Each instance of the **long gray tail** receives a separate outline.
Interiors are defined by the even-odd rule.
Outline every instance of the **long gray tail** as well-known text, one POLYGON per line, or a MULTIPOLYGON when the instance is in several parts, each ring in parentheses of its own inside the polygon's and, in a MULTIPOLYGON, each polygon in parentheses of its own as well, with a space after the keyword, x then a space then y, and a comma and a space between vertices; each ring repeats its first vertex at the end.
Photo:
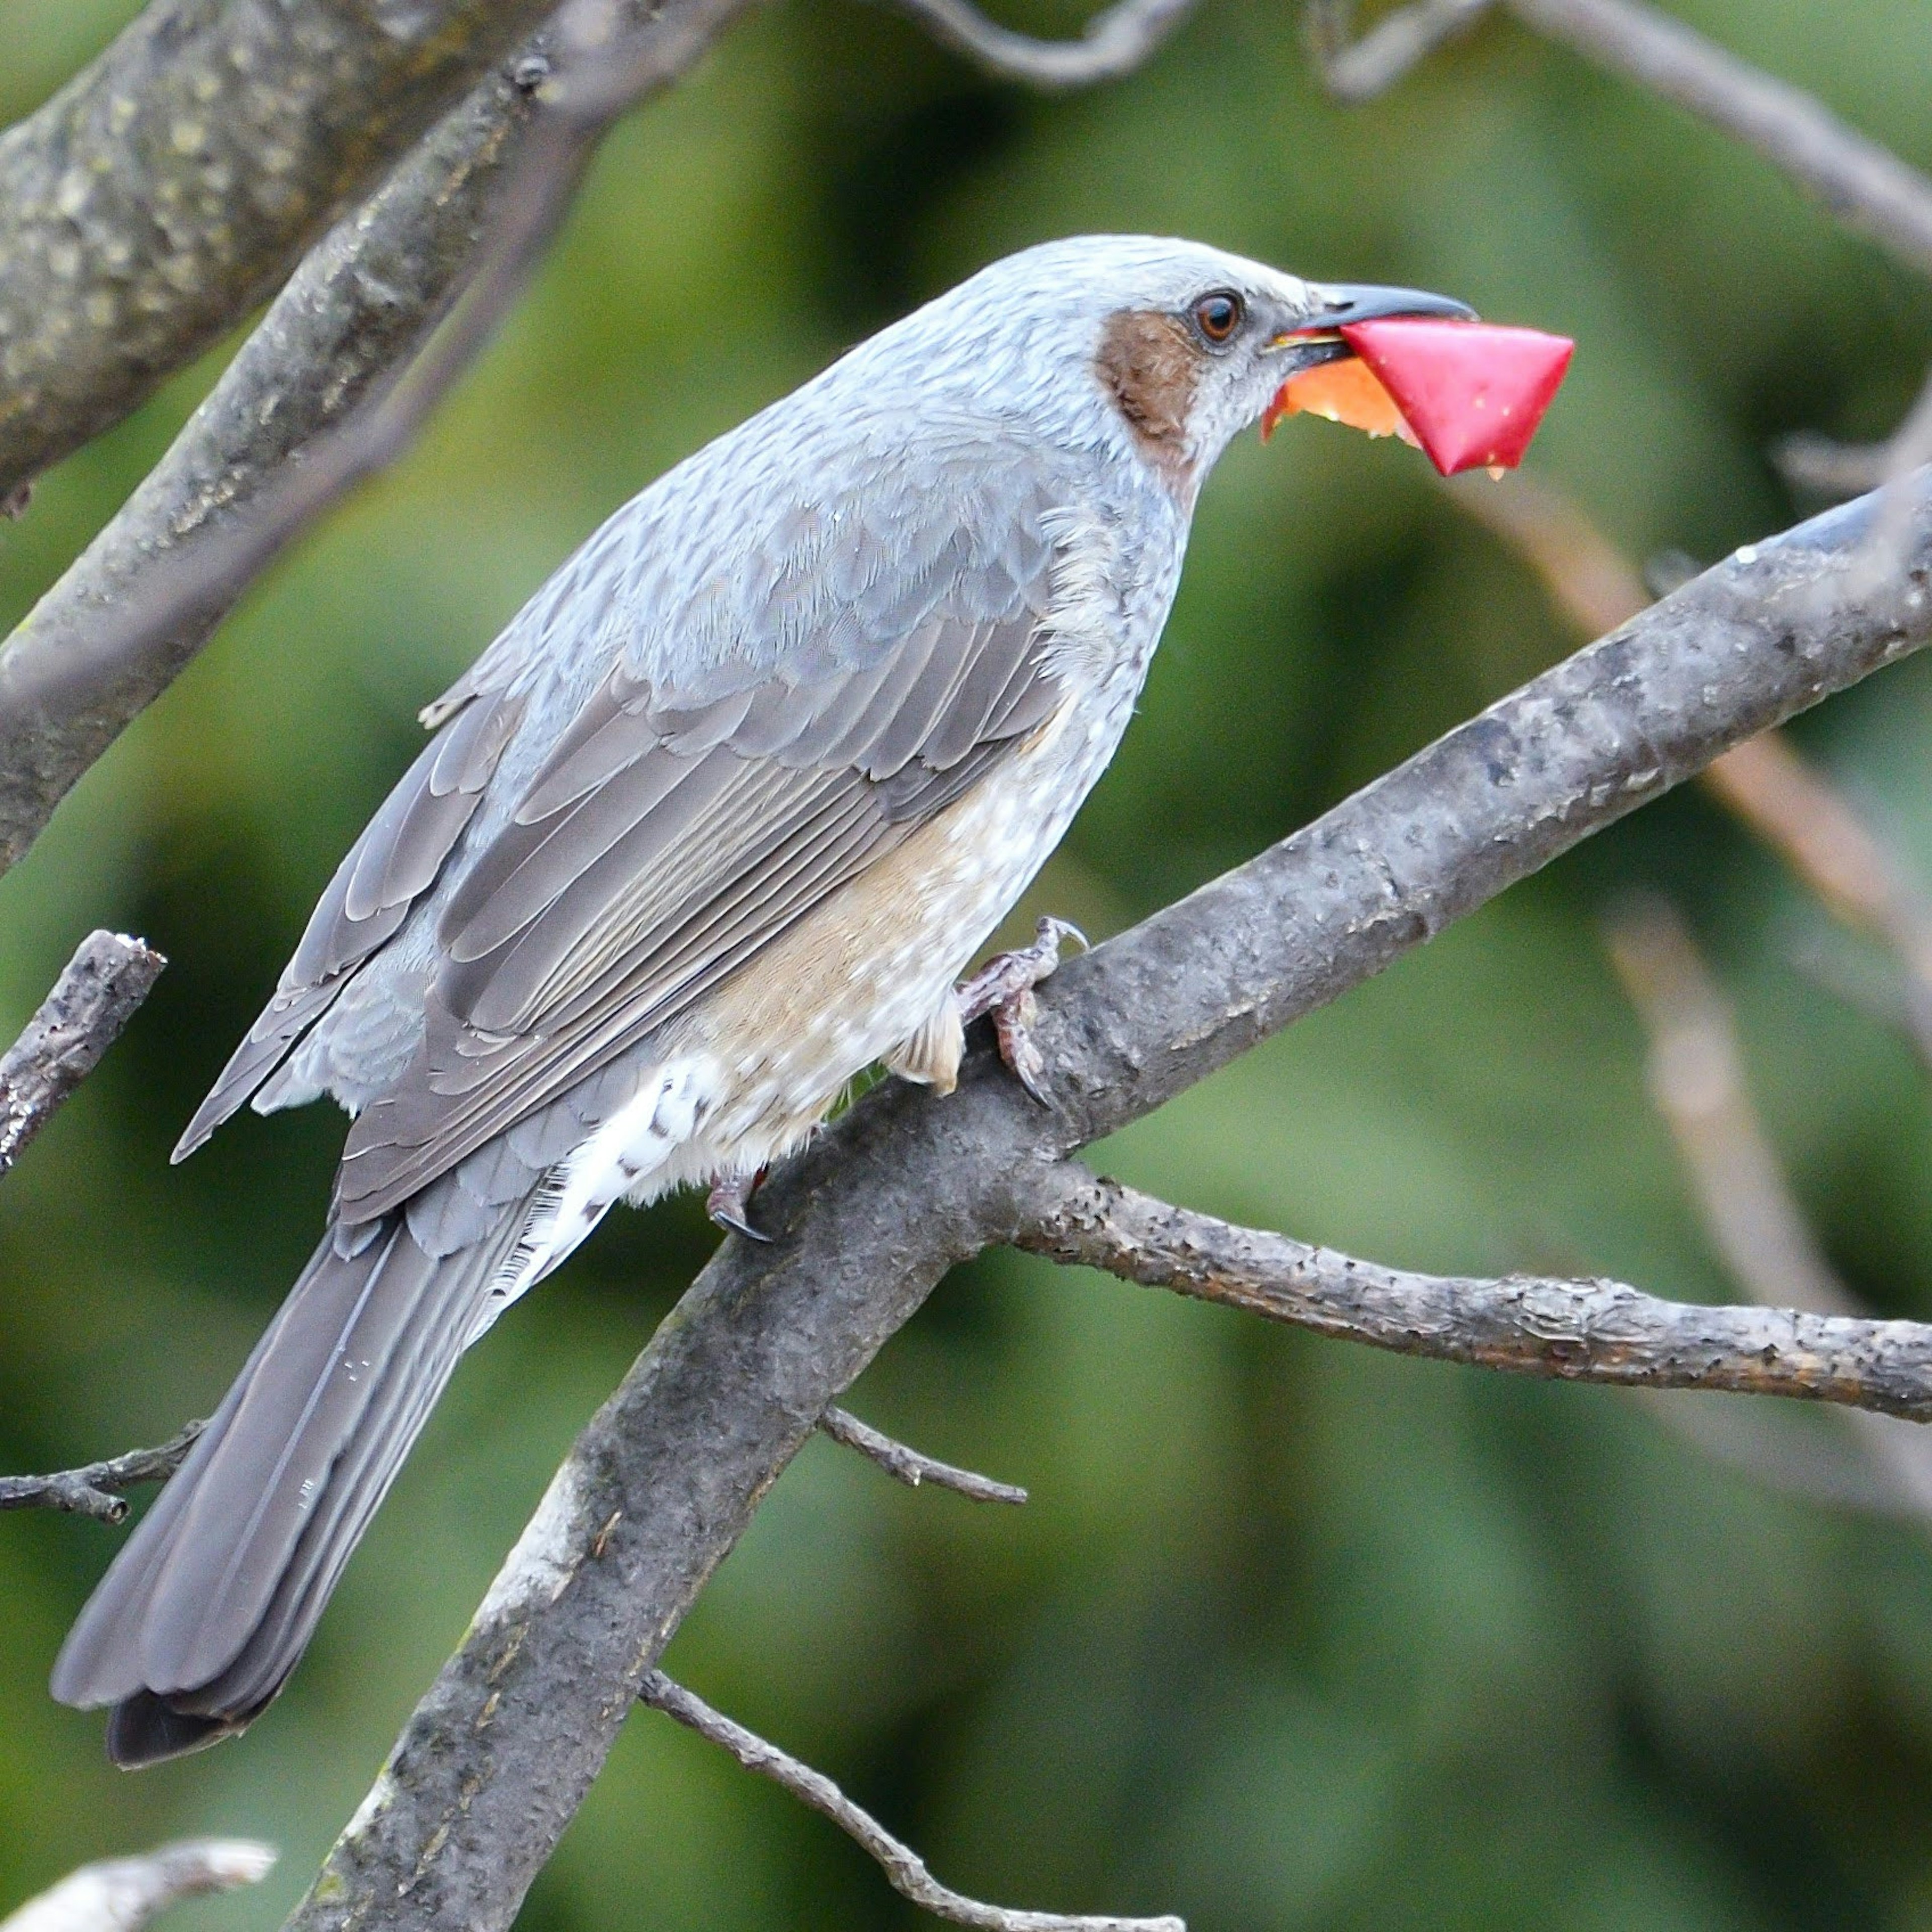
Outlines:
POLYGON ((276 1696, 304 1650, 344 1567, 476 1330, 494 1274, 522 1218, 518 1203, 502 1209, 484 1238, 440 1256, 424 1251, 400 1211, 358 1233, 355 1247, 330 1230, 188 1458, 133 1532, 69 1634, 52 1675, 55 1697, 82 1708, 114 1704, 107 1744, 115 1762, 134 1767, 185 1753, 244 1727, 276 1696))

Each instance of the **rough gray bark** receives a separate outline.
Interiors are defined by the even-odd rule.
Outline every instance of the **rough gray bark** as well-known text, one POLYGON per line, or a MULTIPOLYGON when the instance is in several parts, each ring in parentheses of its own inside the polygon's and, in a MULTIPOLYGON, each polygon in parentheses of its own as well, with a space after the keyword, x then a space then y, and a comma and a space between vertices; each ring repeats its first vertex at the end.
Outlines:
POLYGON ((345 202, 364 192, 451 101, 537 26, 552 0, 155 0, 103 55, 34 115, 0 135, 0 496, 122 417, 263 299, 345 202))
POLYGON ((149 992, 166 964, 165 957, 138 939, 98 929, 84 940, 15 1043, 0 1056, 0 1176, 8 1172, 26 1147, 96 1064, 149 992))
POLYGON ((190 662, 258 570, 310 520, 412 434, 420 410, 393 436, 380 428, 355 450, 341 440, 381 401, 506 224, 502 203, 538 158, 555 163, 542 221, 562 213, 578 171, 610 112, 684 73, 749 0, 671 0, 653 14, 627 6, 621 40, 639 66, 633 94, 574 118, 544 96, 550 34, 537 36, 506 74, 491 74, 434 127, 367 204, 344 219, 308 256, 159 465, 16 629, 0 655, 0 872, 22 856, 65 794, 124 727, 190 662), (532 136, 542 131, 556 152, 533 156, 532 136))
POLYGON ((288 1924, 303 1932, 460 1925, 474 1932, 506 1928, 597 1772, 639 1687, 704 1584, 814 1424, 952 1264, 1027 1225, 1030 1174, 1152 1108, 1747 738, 1928 641, 1932 505, 1922 492, 1915 506, 1909 583, 1890 607, 1848 606, 1835 595, 1873 514, 1866 499, 1735 556, 1461 727, 1281 844, 1061 970, 1040 992, 1039 1030, 1055 1107, 1030 1102, 982 1048, 968 1059, 958 1092, 940 1100, 895 1082, 882 1086, 766 1186, 759 1207, 771 1246, 728 1240, 578 1440, 454 1654, 412 1717, 380 1780, 288 1924))
POLYGON ((1384 1267, 1269 1232, 1242 1228, 1157 1200, 1068 1162, 1028 1173, 1022 1186, 1028 1220, 1016 1244, 1029 1251, 1381 1349, 1539 1377, 1654 1389, 1691 1389, 1787 1396, 1834 1402, 1921 1422, 1932 1420, 1932 1326, 1757 1306, 1698 1306, 1660 1300, 1614 1281, 1443 1277, 1384 1267))

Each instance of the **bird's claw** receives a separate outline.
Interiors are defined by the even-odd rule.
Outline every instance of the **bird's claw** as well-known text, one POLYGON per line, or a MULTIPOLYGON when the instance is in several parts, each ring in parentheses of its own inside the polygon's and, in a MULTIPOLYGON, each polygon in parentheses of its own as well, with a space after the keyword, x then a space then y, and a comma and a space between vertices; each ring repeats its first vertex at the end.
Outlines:
POLYGON ((1037 1010, 1033 988, 1052 974, 1058 964, 1060 946, 1070 939, 1087 948, 1085 935, 1069 922, 1046 916, 1038 921, 1035 943, 1030 946, 996 956, 956 988, 962 1020, 966 1024, 990 1014, 1000 1057, 1029 1095, 1042 1105, 1048 1104, 1043 1084, 1046 1060, 1030 1036, 1037 1010))
POLYGON ((705 1206, 710 1220, 722 1228, 761 1244, 770 1244, 775 1238, 755 1227, 748 1219, 749 1198, 764 1176, 762 1168, 752 1176, 735 1175, 720 1178, 710 1187, 705 1206))

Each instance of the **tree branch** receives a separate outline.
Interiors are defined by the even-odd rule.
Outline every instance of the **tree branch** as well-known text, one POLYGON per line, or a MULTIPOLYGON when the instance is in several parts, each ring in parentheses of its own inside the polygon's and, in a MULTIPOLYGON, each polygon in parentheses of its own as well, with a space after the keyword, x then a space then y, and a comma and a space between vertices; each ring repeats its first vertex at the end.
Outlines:
POLYGON ((368 205, 338 224, 305 261, 160 465, 16 631, 0 656, 0 870, 22 856, 61 799, 124 728, 193 658, 250 581, 294 537, 356 483, 395 459, 472 358, 525 284, 600 134, 631 104, 683 74, 749 0, 676 0, 650 14, 636 0, 609 8, 577 0, 506 76, 493 76, 435 128, 368 205), (423 340, 466 283, 470 292, 444 326, 423 340))
POLYGON ((915 1904, 950 1922, 995 1932, 1186 1932, 1184 1922, 1176 1917, 1129 1918, 1107 1915, 1069 1915, 999 1907, 968 1898, 936 1882, 920 1858, 845 1796, 831 1780, 732 1720, 661 1672, 652 1669, 640 1681, 638 1697, 730 1753, 743 1768, 770 1779, 839 1827, 877 1862, 894 1888, 915 1904))
POLYGON ((149 992, 166 964, 165 957, 139 939, 98 929, 82 942, 54 986, 12 1047, 0 1055, 0 1177, 9 1172, 26 1148, 98 1061, 149 992))
POLYGON ((830 1438, 871 1460, 894 1479, 914 1489, 928 1482, 980 1502, 1020 1506, 1029 1499, 1025 1489, 1004 1484, 928 1456, 882 1433, 839 1406, 828 1407, 819 1418, 818 1427, 830 1438))
POLYGON ((902 9, 920 22, 940 41, 997 76, 1048 92, 1082 88, 1124 76, 1143 64, 1192 10, 1195 0, 1116 0, 1091 19, 1077 40, 1042 40, 997 24, 966 0, 896 0, 902 9))
POLYGON ((1932 181, 1841 120, 1806 91, 1772 76, 1642 0, 1504 0, 1510 11, 1523 22, 1672 101, 1750 146, 1820 201, 1834 217, 1886 246, 1906 265, 1932 276, 1932 181))
MULTIPOLYGON (((1932 276, 1932 180, 1839 118, 1814 96, 1756 68, 1643 0, 1500 0, 1521 22, 1675 103, 1750 146, 1816 199, 1838 220, 1881 243, 1909 266, 1932 276)), ((1324 81, 1340 98, 1358 102, 1384 90, 1430 52, 1474 22, 1492 0, 1416 0, 1384 19, 1360 40, 1349 44, 1347 0, 1312 0, 1306 16, 1310 46, 1324 81)))
POLYGON ((1240 1227, 1159 1201, 1068 1162, 1031 1172, 1021 1185, 1025 1202, 1016 1244, 1063 1264, 1079 1264, 1329 1336, 1396 1352, 1534 1376, 1655 1389, 1702 1389, 1807 1398, 1919 1421, 1932 1420, 1932 1325, 1813 1315, 1789 1310, 1686 1305, 1659 1299, 1616 1282, 1514 1276, 1492 1280, 1435 1276, 1372 1264, 1276 1234, 1240 1227))
POLYGON ((273 1847, 252 1840, 207 1839, 178 1842, 140 1856, 102 1862, 82 1868, 0 1922, 0 1932, 138 1932, 161 1911, 184 1900, 257 1882, 272 1869, 278 1856, 273 1847))
POLYGON ((1307 43, 1319 78, 1329 92, 1340 100, 1358 105, 1385 92, 1433 51, 1472 28, 1493 4, 1495 0, 1414 0, 1384 17, 1359 39, 1352 38, 1353 0, 1309 0, 1304 14, 1307 43))
POLYGON ((162 0, 148 7, 100 57, 39 110, 0 137, 0 496, 129 412, 262 300, 345 202, 362 194, 458 95, 535 27, 555 0, 423 0, 405 8, 300 0, 266 7, 240 0, 162 0))
MULTIPOLYGON (((765 1184, 760 1205, 770 1246, 728 1240, 574 1448, 454 1654, 408 1723, 380 1780, 289 1924, 300 1932, 506 1928, 598 1771, 646 1672, 766 1492, 818 1422, 953 1263, 1019 1231, 1033 1171, 1144 1114, 1298 1018, 1359 984, 1465 914, 1744 739, 1928 641, 1927 602, 1876 612, 1831 598, 1872 514, 1869 500, 1843 507, 1723 564, 1475 718, 1279 845, 1060 970, 1040 992, 1038 1028, 1054 1107, 1033 1103, 980 1044, 951 1097, 884 1082, 765 1184)), ((1919 499, 1912 524, 1914 582, 1932 573, 1932 504, 1919 499)))
POLYGON ((206 1425, 201 1420, 189 1422, 166 1442, 153 1448, 138 1450, 74 1469, 45 1476, 0 1477, 0 1510, 42 1507, 83 1515, 112 1525, 124 1521, 128 1507, 121 1492, 140 1484, 166 1482, 178 1470, 206 1425))

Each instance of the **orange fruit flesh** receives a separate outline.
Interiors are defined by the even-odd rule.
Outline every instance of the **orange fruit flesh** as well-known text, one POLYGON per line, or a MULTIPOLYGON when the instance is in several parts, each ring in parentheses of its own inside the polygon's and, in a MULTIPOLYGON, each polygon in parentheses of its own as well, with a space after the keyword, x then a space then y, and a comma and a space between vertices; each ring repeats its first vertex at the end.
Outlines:
POLYGON ((1301 412, 1312 413, 1378 437, 1392 434, 1418 447, 1418 440, 1390 393, 1365 362, 1352 356, 1347 359, 1324 364, 1290 377, 1278 391, 1264 418, 1262 428, 1265 437, 1286 416, 1301 412))

